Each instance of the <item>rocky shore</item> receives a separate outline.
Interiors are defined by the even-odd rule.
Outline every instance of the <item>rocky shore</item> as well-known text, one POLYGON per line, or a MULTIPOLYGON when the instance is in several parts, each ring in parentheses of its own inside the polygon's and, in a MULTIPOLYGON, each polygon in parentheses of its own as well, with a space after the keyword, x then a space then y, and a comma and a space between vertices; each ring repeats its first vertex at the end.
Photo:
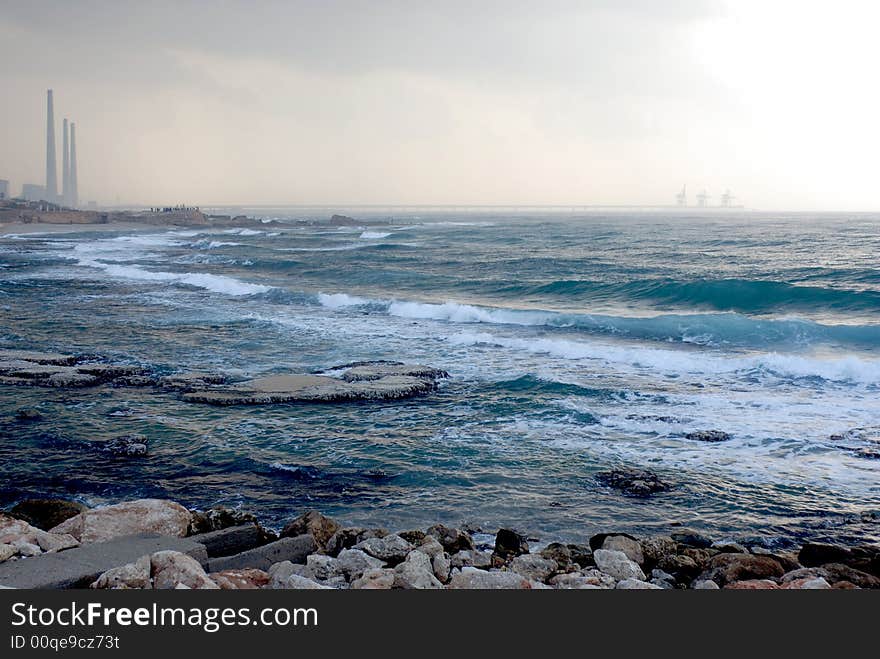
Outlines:
POLYGON ((668 534, 642 538, 611 532, 585 537, 582 543, 536 543, 515 530, 503 527, 490 534, 436 524, 427 528, 392 531, 381 528, 348 527, 313 510, 291 519, 278 533, 263 527, 253 514, 223 507, 196 512, 169 500, 145 499, 90 509, 78 503, 60 500, 27 500, 0 514, 0 586, 8 588, 181 589, 631 589, 635 590, 704 589, 880 589, 880 547, 806 543, 798 551, 774 552, 761 547, 714 541, 697 531, 674 527, 668 534))

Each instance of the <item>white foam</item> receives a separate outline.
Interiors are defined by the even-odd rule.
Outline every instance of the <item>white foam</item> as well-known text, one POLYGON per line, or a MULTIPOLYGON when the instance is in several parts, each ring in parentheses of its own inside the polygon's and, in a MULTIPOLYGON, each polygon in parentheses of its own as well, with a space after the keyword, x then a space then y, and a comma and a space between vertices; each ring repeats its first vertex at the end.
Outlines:
POLYGON ((361 239, 369 240, 378 239, 382 239, 390 236, 392 232, 363 231, 360 236, 361 239))
POLYGON ((342 293, 333 294, 319 293, 317 297, 320 304, 327 308, 336 309, 353 306, 357 306, 369 304, 372 300, 342 293))
POLYGON ((535 354, 545 354, 566 360, 592 360, 626 367, 632 371, 648 371, 674 377, 686 374, 706 377, 754 371, 767 373, 784 378, 820 378, 824 380, 870 385, 880 384, 880 361, 849 356, 834 358, 805 357, 775 353, 765 353, 746 356, 727 356, 717 351, 662 349, 606 342, 533 337, 525 338, 502 336, 484 332, 480 333, 461 333, 447 338, 453 345, 470 345, 487 344, 535 354))

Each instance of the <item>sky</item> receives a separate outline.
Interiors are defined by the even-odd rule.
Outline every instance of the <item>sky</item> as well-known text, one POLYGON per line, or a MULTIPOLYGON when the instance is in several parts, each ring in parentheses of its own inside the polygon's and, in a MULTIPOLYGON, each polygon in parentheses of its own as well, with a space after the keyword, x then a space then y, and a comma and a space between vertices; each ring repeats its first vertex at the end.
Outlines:
POLYGON ((676 0, 431 1, 141 2, 0 0, 0 173, 17 192, 23 182, 45 182, 45 90, 54 89, 58 155, 63 116, 76 122, 80 198, 110 204, 409 204, 504 205, 671 204, 684 183, 692 196, 706 188, 714 205, 727 188, 747 207, 771 210, 880 211, 880 87, 878 83, 880 4, 872 0, 676 0))

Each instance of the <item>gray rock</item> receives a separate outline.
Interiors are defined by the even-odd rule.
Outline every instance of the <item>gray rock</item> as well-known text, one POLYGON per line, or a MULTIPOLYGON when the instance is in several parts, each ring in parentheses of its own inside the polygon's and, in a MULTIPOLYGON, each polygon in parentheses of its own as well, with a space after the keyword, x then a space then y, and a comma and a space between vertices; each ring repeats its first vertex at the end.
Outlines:
POLYGON ((374 568, 381 568, 385 567, 385 562, 373 557, 358 549, 346 549, 341 551, 337 558, 339 567, 350 582, 362 576, 366 570, 374 568))
POLYGON ((530 589, 531 585, 528 579, 518 574, 511 572, 490 572, 470 567, 464 567, 459 571, 453 573, 450 581, 449 588, 454 589, 530 589))
POLYGON ((628 558, 622 551, 599 549, 593 552, 594 559, 599 570, 604 573, 618 580, 633 579, 644 581, 646 577, 640 566, 628 558))
POLYGON ((610 535, 605 538, 601 548, 606 550, 619 551, 623 553, 631 560, 640 565, 644 564, 645 560, 640 543, 634 539, 624 535, 610 535))
POLYGON ((712 543, 711 539, 692 529, 681 529, 671 534, 671 538, 678 543, 690 547, 703 549, 712 547, 712 543))
POLYGON ((230 527, 190 536, 191 539, 204 545, 209 557, 219 557, 232 555, 253 549, 266 544, 264 530, 252 523, 248 523, 238 526, 230 527))
POLYGON ((434 574, 437 579, 443 583, 445 583, 449 581, 451 570, 451 561, 449 555, 443 551, 434 555, 431 561, 434 574))
POLYGON ((330 580, 344 575, 344 571, 338 559, 326 555, 316 554, 312 554, 307 557, 306 564, 316 580, 323 581, 330 580))
POLYGON ((406 589, 435 589, 442 588, 442 584, 435 576, 430 558, 424 553, 417 551, 413 551, 407 556, 405 561, 399 564, 395 569, 394 587, 406 589))
POLYGON ((718 584, 711 580, 697 580, 693 582, 692 587, 694 589, 701 589, 720 590, 718 584))
POLYGON ((613 578, 596 570, 591 570, 587 573, 567 573, 554 576, 549 580, 549 584, 555 588, 560 589, 609 589, 614 588, 616 583, 613 578))
POLYGON ((100 575, 97 580, 89 586, 93 589, 152 589, 151 572, 151 560, 149 555, 144 555, 136 561, 107 571, 100 575))
POLYGON ((268 570, 269 582, 267 587, 271 589, 286 589, 288 579, 293 575, 309 579, 314 580, 314 575, 310 569, 305 565, 301 564, 295 564, 289 561, 282 561, 272 565, 268 570))
POLYGON ((663 587, 645 581, 632 578, 619 581, 616 586, 616 589, 663 589, 663 587))
POLYGON ((538 555, 525 554, 515 557, 510 564, 510 569, 515 572, 531 580, 535 581, 544 582, 558 570, 558 565, 555 560, 544 558, 538 555))
POLYGON ((336 531, 327 542, 325 550, 328 555, 336 556, 344 549, 351 549, 357 544, 365 540, 372 538, 380 538, 388 535, 388 531, 384 529, 368 529, 360 527, 346 527, 336 531))
POLYGON ((209 572, 217 572, 234 569, 254 568, 264 570, 268 570, 273 564, 285 561, 289 561, 293 563, 304 563, 309 555, 317 551, 317 546, 312 535, 304 534, 299 536, 283 538, 265 545, 230 556, 209 559, 209 572))
POLYGON ((182 585, 190 589, 219 589, 218 585, 209 578, 199 561, 184 553, 171 550, 164 550, 152 554, 150 558, 152 580, 154 589, 173 589, 182 585))
POLYGON ((475 546, 472 538, 469 533, 439 524, 431 527, 427 530, 427 535, 431 536, 438 540, 445 550, 452 555, 463 550, 474 550, 475 546))
POLYGON ((96 446, 101 450, 116 456, 127 457, 142 457, 147 455, 148 451, 148 440, 144 435, 134 434, 130 434, 117 437, 111 440, 100 442, 96 442, 96 446))
POLYGON ((403 561, 414 548, 411 544, 396 534, 392 534, 379 538, 370 538, 355 545, 353 549, 358 549, 393 566, 403 561))
POLYGON ((484 569, 490 568, 492 564, 492 556, 491 552, 487 552, 472 550, 464 550, 451 555, 451 565, 453 568, 474 567, 484 569))
POLYGON ((714 443, 727 441, 731 439, 731 435, 726 432, 718 430, 703 430, 686 433, 685 438, 689 440, 714 443))
POLYGON ((631 496, 644 497, 671 489, 671 486, 654 473, 646 470, 625 468, 596 473, 596 478, 601 484, 617 489, 631 496))

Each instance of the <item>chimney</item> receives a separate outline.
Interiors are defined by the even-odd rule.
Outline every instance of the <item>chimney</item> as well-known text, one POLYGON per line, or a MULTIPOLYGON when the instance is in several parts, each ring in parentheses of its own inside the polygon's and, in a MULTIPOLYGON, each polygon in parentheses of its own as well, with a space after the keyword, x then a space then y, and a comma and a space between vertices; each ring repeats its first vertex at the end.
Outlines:
POLYGON ((69 203, 70 207, 75 208, 78 206, 78 190, 77 169, 76 146, 76 141, 75 124, 71 122, 70 127, 70 155, 69 153, 70 162, 69 166, 70 172, 70 196, 69 203))
POLYGON ((70 206, 70 153, 69 144, 68 121, 65 117, 63 120, 63 153, 62 176, 62 193, 61 204, 70 206))
POLYGON ((51 89, 47 91, 47 139, 46 162, 46 201, 54 203, 57 199, 57 177, 55 143, 53 91, 51 89))

